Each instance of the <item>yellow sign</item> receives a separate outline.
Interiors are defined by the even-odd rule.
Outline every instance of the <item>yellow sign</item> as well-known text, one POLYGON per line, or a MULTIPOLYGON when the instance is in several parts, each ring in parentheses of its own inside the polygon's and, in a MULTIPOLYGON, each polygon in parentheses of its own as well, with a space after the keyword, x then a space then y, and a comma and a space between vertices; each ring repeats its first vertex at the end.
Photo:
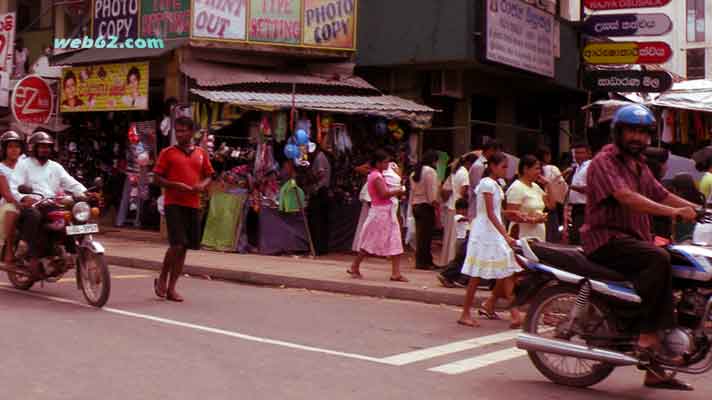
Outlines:
POLYGON ((638 51, 638 45, 633 42, 627 42, 623 43, 592 43, 585 46, 583 52, 583 57, 586 62, 590 64, 636 64, 639 58, 638 51))
POLYGON ((60 112, 114 111, 131 110, 148 110, 148 92, 149 70, 148 62, 135 62, 137 63, 113 64, 106 64, 65 68, 62 75, 60 112))

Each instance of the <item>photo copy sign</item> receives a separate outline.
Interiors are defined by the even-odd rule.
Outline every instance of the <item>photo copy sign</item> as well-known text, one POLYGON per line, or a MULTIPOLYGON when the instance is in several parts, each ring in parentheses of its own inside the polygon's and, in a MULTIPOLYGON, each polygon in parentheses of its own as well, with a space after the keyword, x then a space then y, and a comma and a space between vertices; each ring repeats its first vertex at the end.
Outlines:
POLYGON ((138 36, 139 14, 140 7, 139 0, 94 0, 93 5, 93 36, 107 38, 112 36, 117 37, 122 41, 128 38, 135 38, 138 36))
POLYGON ((487 0, 487 18, 486 51, 485 58, 488 60, 553 78, 555 73, 554 58, 554 17, 550 14, 528 5, 519 0, 487 0))
POLYGON ((247 15, 247 0, 193 0, 192 37, 197 38, 228 40, 246 40, 247 15))

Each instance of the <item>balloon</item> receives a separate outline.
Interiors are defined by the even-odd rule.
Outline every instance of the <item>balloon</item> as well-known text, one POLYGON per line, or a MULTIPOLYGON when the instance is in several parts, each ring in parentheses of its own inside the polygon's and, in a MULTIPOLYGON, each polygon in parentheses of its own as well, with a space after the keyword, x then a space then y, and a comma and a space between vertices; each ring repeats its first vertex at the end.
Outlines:
POLYGON ((317 147, 316 143, 310 142, 309 141, 308 148, 308 152, 310 153, 314 153, 312 152, 316 151, 317 147))
POLYGON ((295 136, 296 140, 296 144, 301 145, 305 145, 310 142, 309 141, 309 136, 305 130, 301 129, 300 129, 296 131, 295 136))
POLYGON ((290 159, 294 159, 300 156, 300 153, 299 149, 296 145, 292 144, 287 144, 284 149, 284 153, 286 157, 290 159))

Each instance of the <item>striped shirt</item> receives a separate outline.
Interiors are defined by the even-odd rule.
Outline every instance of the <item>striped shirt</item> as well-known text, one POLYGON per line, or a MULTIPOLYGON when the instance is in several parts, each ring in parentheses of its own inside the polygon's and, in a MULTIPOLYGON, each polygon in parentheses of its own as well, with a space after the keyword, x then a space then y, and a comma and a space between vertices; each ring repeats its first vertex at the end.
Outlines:
POLYGON ((587 201, 585 218, 586 223, 581 230, 584 250, 586 254, 591 254, 614 238, 626 236, 649 242, 653 241, 650 225, 650 218, 648 214, 637 212, 618 203, 612 194, 622 189, 629 189, 642 195, 656 202, 661 202, 667 198, 669 193, 654 177, 642 158, 634 158, 621 152, 617 146, 609 144, 602 149, 589 165, 587 173, 587 201))

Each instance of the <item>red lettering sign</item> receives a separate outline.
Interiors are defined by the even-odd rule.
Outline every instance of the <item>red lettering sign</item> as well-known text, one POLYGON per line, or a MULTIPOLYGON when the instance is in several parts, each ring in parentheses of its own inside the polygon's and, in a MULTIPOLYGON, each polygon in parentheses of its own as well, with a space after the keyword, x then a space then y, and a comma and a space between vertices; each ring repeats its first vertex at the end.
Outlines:
POLYGON ((584 0, 585 7, 591 10, 613 10, 635 8, 646 8, 661 7, 665 6, 671 2, 671 0, 584 0))
POLYGON ((34 75, 30 75, 18 82, 13 91, 11 103, 12 113, 17 121, 30 124, 43 124, 48 122, 52 111, 52 93, 50 87, 41 77, 34 75))
POLYGON ((661 64, 667 62, 672 56, 672 49, 666 42, 638 42, 638 64, 661 64))

